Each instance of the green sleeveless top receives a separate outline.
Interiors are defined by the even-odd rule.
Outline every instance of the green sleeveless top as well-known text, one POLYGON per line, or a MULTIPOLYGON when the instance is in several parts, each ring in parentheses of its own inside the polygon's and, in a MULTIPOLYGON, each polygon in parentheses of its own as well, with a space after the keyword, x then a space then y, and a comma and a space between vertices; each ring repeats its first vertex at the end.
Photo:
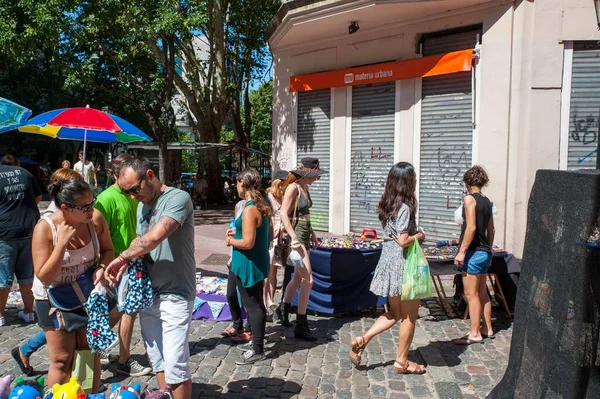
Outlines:
MULTIPOLYGON (((231 270, 233 274, 240 278, 242 285, 247 288, 251 287, 264 280, 268 275, 270 266, 269 245, 269 230, 270 218, 266 218, 261 216, 262 220, 260 225, 257 229, 255 242, 253 248, 246 250, 242 250, 234 247, 233 249, 231 270)), ((242 211, 235 221, 236 232, 234 238, 237 239, 242 239, 242 211)), ((252 201, 248 201, 243 208, 256 205, 252 201)))

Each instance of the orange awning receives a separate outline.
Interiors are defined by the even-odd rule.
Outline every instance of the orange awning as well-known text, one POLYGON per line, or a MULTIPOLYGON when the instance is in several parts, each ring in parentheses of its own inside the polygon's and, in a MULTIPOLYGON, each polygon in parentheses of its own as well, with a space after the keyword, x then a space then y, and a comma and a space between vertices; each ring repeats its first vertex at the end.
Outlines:
POLYGON ((408 60, 382 63, 352 68, 294 76, 290 77, 290 91, 307 91, 327 88, 357 85, 424 77, 442 75, 471 70, 473 49, 459 51, 408 60))

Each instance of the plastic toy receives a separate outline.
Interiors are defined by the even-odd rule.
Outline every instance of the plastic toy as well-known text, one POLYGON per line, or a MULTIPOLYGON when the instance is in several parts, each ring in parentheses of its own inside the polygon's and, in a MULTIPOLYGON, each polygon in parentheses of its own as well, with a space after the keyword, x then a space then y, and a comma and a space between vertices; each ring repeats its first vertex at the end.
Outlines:
MULTIPOLYGON (((76 377, 71 377, 68 383, 62 384, 54 384, 52 388, 52 399, 80 399, 78 395, 83 394, 85 395, 76 377)), ((50 399, 46 397, 45 399, 50 399)))
MULTIPOLYGON (((105 399, 106 397, 105 393, 102 393, 90 394, 86 396, 84 393, 81 393, 77 395, 77 399, 105 399)), ((53 393, 52 388, 48 388, 50 389, 47 389, 44 395, 44 399, 52 399, 53 397, 53 393)))
POLYGON ((1 378, 0 379, 0 399, 7 399, 10 391, 11 377, 10 375, 7 375, 1 378))
POLYGON ((141 391, 141 384, 137 383, 130 386, 121 386, 116 383, 112 385, 112 392, 108 399, 139 399, 141 391))
POLYGON ((40 377, 35 380, 25 380, 20 377, 15 380, 15 385, 8 397, 8 399, 41 399, 43 395, 44 378, 40 377))

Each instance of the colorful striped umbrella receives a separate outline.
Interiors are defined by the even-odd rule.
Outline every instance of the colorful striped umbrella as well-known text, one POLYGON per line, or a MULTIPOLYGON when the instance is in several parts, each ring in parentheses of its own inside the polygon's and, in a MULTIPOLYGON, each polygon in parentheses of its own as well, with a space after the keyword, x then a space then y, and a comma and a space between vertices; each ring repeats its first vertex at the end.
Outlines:
POLYGON ((0 133, 4 133, 4 132, 18 128, 31 114, 31 110, 24 107, 9 100, 0 97, 0 133))
POLYGON ((85 163, 86 142, 112 143, 116 142, 129 143, 152 140, 143 131, 121 118, 103 111, 88 107, 65 108, 47 112, 31 118, 20 127, 18 131, 43 135, 54 138, 83 141, 83 163, 85 163))

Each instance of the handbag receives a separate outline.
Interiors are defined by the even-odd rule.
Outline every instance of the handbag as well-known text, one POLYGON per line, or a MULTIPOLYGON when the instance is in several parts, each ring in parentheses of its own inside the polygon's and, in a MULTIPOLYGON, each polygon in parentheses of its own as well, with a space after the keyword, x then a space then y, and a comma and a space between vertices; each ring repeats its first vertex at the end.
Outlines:
POLYGON ((50 306, 49 314, 55 318, 55 325, 57 329, 64 330, 69 333, 73 332, 79 329, 87 327, 88 318, 84 306, 94 288, 94 273, 99 260, 99 252, 96 240, 93 236, 92 241, 95 257, 94 264, 73 282, 55 287, 47 287, 45 288, 50 306))
MULTIPOLYGON (((290 237, 285 230, 283 225, 278 238, 278 241, 274 248, 274 256, 279 260, 282 265, 286 264, 286 259, 289 255, 291 251, 291 242, 290 237)), ((297 224, 296 212, 299 200, 300 193, 298 193, 295 203, 292 219, 289 221, 294 229, 297 224)))
POLYGON ((70 283, 55 287, 47 288, 48 299, 52 308, 62 311, 74 311, 82 308, 84 303, 86 302, 94 288, 93 275, 96 267, 91 267, 74 281, 70 283))

